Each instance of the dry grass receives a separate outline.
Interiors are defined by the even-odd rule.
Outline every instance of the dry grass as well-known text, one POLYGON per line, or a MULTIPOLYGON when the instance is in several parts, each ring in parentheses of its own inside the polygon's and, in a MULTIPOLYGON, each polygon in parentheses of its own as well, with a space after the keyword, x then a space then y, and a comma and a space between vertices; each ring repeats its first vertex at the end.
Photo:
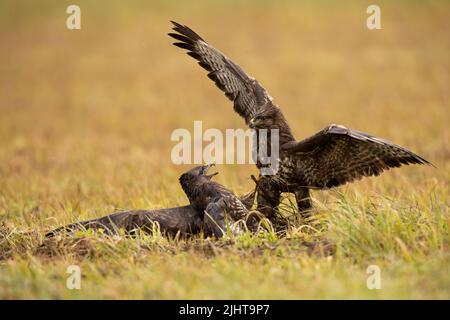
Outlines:
MULTIPOLYGON (((381 2, 383 31, 369 31, 365 26, 367 2, 341 2, 253 1, 243 4, 236 1, 181 3, 132 1, 126 6, 117 1, 99 2, 77 1, 82 9, 82 31, 65 30, 66 3, 42 1, 39 5, 24 1, 3 1, 0 5, 0 159, 0 298, 445 298, 450 298, 449 211, 450 152, 449 145, 449 4, 443 1, 381 2), (204 127, 243 128, 245 123, 233 112, 230 104, 190 59, 169 44, 169 19, 188 24, 259 79, 283 109, 298 139, 335 122, 383 137, 410 148, 435 164, 437 169, 422 167, 403 168, 329 192, 315 192, 316 217, 311 226, 292 227, 285 238, 270 232, 255 236, 245 235, 233 242, 202 239, 182 240, 143 235, 135 240, 121 236, 110 238, 93 233, 81 234, 73 239, 58 239, 39 249, 45 230, 65 223, 100 216, 120 209, 151 208, 179 205, 187 203, 176 177, 187 168, 173 165, 170 160, 170 133, 176 128, 192 128, 193 120, 203 120, 204 127), (68 290, 65 285, 67 265, 78 263, 83 273, 82 290, 68 290), (382 271, 382 290, 366 289, 367 265, 378 264, 382 271), (332 257, 320 253, 324 246, 312 249, 304 244, 330 240, 336 251, 332 257)), ((252 166, 221 165, 218 180, 240 194, 254 186, 248 176, 257 172, 252 166)))

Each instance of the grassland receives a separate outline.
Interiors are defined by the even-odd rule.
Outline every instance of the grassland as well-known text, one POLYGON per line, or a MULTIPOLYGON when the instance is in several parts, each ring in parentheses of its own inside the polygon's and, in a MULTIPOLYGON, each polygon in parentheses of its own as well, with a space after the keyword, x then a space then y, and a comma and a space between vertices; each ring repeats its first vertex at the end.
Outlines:
MULTIPOLYGON (((0 8, 0 238, 0 299, 24 298, 149 298, 263 298, 286 299, 311 298, 450 299, 449 204, 450 160, 449 140, 450 6, 446 1, 379 1, 382 11, 382 30, 369 31, 365 25, 367 2, 250 1, 188 2, 128 1, 77 1, 82 10, 82 30, 70 31, 65 28, 67 3, 59 1, 2 1, 0 8), (283 238, 272 231, 253 236, 246 234, 234 241, 203 239, 166 239, 154 234, 131 239, 123 236, 109 237, 90 233, 60 239, 39 249, 45 230, 66 223, 100 216, 122 209, 158 208, 188 203, 176 179, 188 166, 174 166, 170 160, 170 133, 177 128, 192 128, 193 120, 203 120, 204 128, 244 128, 244 122, 233 112, 230 104, 190 59, 171 46, 167 35, 170 18, 189 25, 260 80, 282 108, 299 139, 335 122, 383 137, 414 150, 437 166, 402 168, 328 192, 314 192, 315 216, 309 225, 294 225, 283 238), (66 268, 73 263, 79 265, 83 274, 81 291, 66 289, 66 268), (381 268, 382 289, 368 290, 366 267, 374 264, 381 268), (317 248, 304 247, 304 241, 320 243, 325 240, 334 244, 335 252, 331 256, 317 248)), ((222 165, 218 180, 240 194, 254 187, 249 177, 257 171, 250 165, 222 165)))

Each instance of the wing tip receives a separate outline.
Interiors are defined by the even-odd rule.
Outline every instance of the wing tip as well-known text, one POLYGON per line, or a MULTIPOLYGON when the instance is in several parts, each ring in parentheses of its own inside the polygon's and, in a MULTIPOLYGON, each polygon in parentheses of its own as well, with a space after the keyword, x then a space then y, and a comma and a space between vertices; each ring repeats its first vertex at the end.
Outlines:
POLYGON ((206 41, 201 37, 194 31, 192 29, 185 25, 183 25, 173 20, 171 20, 169 21, 173 24, 172 29, 173 30, 184 36, 188 38, 192 41, 204 41, 202 42, 206 41))
POLYGON ((436 167, 434 164, 422 157, 407 149, 400 147, 401 148, 406 152, 408 156, 405 160, 406 160, 406 163, 404 164, 413 164, 426 165, 436 168, 436 167))
POLYGON ((426 165, 432 167, 436 169, 437 169, 437 168, 434 164, 427 160, 417 155, 416 156, 420 161, 421 162, 417 164, 426 165))

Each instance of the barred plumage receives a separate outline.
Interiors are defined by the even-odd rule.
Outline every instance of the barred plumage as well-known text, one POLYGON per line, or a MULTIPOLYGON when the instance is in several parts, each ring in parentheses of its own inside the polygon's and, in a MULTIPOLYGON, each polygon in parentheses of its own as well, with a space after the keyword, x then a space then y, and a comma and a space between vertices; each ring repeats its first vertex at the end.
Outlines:
POLYGON ((295 141, 287 122, 278 106, 276 106, 267 91, 253 78, 249 76, 236 64, 208 43, 191 29, 176 22, 172 22, 177 33, 169 33, 170 36, 178 40, 175 45, 187 50, 189 55, 199 61, 200 66, 209 71, 208 75, 234 104, 234 110, 245 119, 247 125, 257 130, 262 129, 278 129, 280 134, 280 168, 274 176, 260 176, 258 184, 258 209, 270 217, 274 214, 273 210, 280 202, 280 196, 282 192, 291 192, 295 194, 300 211, 309 209, 311 205, 309 198, 309 188, 325 189, 342 185, 366 176, 378 175, 385 170, 403 165, 414 164, 430 164, 428 161, 408 150, 383 139, 337 125, 330 125, 313 136, 302 141, 295 141))
POLYGON ((170 235, 183 234, 195 234, 203 230, 208 234, 222 236, 226 228, 226 222, 232 223, 244 217, 253 204, 255 193, 251 192, 239 198, 226 188, 218 183, 211 181, 212 175, 206 175, 210 165, 196 167, 183 174, 179 179, 182 187, 190 201, 189 205, 171 208, 151 210, 138 210, 117 212, 100 218, 73 223, 53 230, 47 233, 45 237, 51 237, 62 232, 71 232, 84 229, 102 229, 109 234, 115 234, 120 228, 131 235, 139 229, 148 232, 159 229, 162 234, 170 235), (205 216, 205 212, 210 212, 218 221, 205 216))
POLYGON ((229 189, 211 179, 216 174, 207 175, 207 171, 213 165, 205 165, 196 167, 183 174, 180 178, 180 183, 184 191, 188 197, 192 205, 197 210, 204 213, 204 221, 205 231, 218 237, 224 235, 227 230, 227 226, 230 226, 231 230, 234 234, 240 232, 235 223, 245 218, 248 213, 248 210, 242 201, 237 197, 229 189))

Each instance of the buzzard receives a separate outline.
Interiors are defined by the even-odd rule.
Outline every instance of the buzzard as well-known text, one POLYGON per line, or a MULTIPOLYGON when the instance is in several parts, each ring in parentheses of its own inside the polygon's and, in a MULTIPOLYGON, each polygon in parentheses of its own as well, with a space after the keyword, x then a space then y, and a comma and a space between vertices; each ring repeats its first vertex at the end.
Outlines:
MULTIPOLYGON (((430 164, 427 160, 400 146, 383 139, 339 125, 332 124, 310 137, 300 141, 296 141, 287 122, 280 109, 259 82, 244 72, 238 65, 212 46, 190 28, 172 21, 174 33, 168 35, 178 40, 173 45, 187 50, 187 54, 197 60, 199 65, 208 71, 208 76, 233 104, 235 110, 245 121, 248 126, 256 130, 265 129, 279 129, 279 170, 273 175, 260 175, 257 184, 257 208, 270 219, 275 213, 274 209, 279 205, 282 191, 295 194, 299 211, 307 214, 311 206, 309 189, 326 189, 339 186, 366 176, 376 176, 385 170, 410 164, 430 164)), ((257 160, 257 165, 260 170, 263 165, 257 160)))
MULTIPOLYGON (((61 232, 71 232, 82 229, 102 229, 108 234, 115 234, 120 228, 131 235, 138 229, 151 232, 154 228, 158 222, 161 233, 168 235, 185 234, 197 234, 203 229, 209 235, 222 236, 226 230, 226 221, 233 227, 233 222, 244 218, 254 201, 254 191, 239 198, 226 188, 218 183, 211 181, 212 177, 218 173, 207 175, 207 171, 213 165, 197 166, 181 175, 180 180, 181 185, 191 203, 185 206, 163 209, 126 211, 118 212, 96 219, 74 223, 60 227, 47 233, 45 237, 51 237, 61 232)), ((235 227, 234 231, 239 230, 235 227)))
POLYGON ((207 234, 212 234, 217 237, 223 236, 227 230, 227 224, 234 235, 240 232, 238 220, 244 221, 249 213, 248 209, 239 198, 234 195, 231 191, 222 185, 211 179, 218 173, 206 174, 213 164, 196 167, 181 175, 180 179, 180 183, 190 202, 193 207, 200 212, 204 212, 204 226, 207 234))

